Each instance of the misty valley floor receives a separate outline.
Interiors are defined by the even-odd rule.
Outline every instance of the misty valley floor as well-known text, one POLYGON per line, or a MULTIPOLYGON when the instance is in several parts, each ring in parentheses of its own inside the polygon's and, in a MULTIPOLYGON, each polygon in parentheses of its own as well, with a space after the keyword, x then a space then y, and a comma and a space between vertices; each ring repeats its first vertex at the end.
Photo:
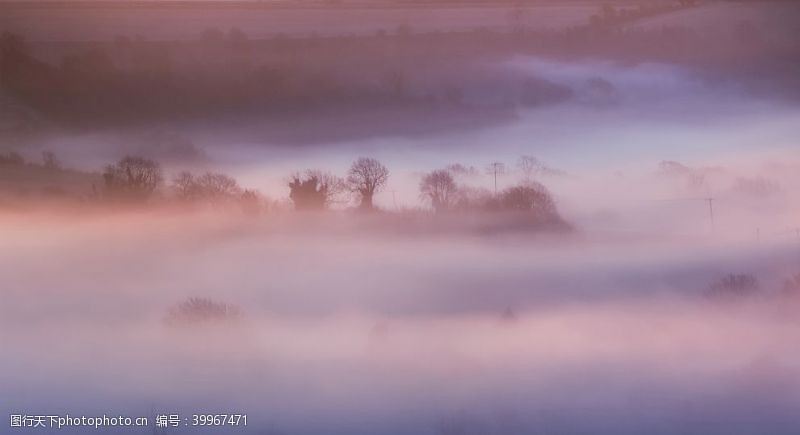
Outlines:
MULTIPOLYGON (((3 348, 0 408, 30 413, 147 415, 151 413, 248 413, 248 428, 174 430, 189 433, 317 434, 575 434, 579 433, 788 434, 796 432, 799 377, 800 299, 781 296, 782 279, 795 270, 799 248, 790 242, 764 245, 717 240, 693 242, 566 234, 551 237, 399 234, 396 229, 364 232, 353 226, 292 227, 291 220, 273 223, 241 217, 131 214, 55 219, 51 216, 6 217, 0 272, 3 277, 0 337, 3 348), (171 306, 194 295, 240 306, 244 316, 235 323, 171 325, 164 322, 171 306), (757 296, 732 300, 708 298, 707 284, 724 274, 744 270, 757 275, 763 288, 757 296)), ((102 433, 140 433, 121 429, 102 433)))
POLYGON ((248 414, 247 427, 18 429, 0 423, 0 435, 31 432, 64 434, 443 435, 792 435, 800 433, 800 109, 800 4, 792 2, 636 1, 370 5, 345 0, 302 5, 146 3, 0 4, 0 414, 145 417, 202 414, 248 414), (363 159, 386 176, 371 213, 358 212, 365 196, 346 179, 363 159), (142 196, 125 196, 123 161, 147 165, 153 186, 142 196), (427 189, 434 174, 449 177, 451 193, 466 201, 441 207, 427 189), (301 177, 326 179, 336 194, 311 183, 320 213, 302 210, 301 177), (223 195, 207 194, 199 180, 207 176, 228 186, 223 195), (504 200, 514 189, 527 195, 527 210, 504 200))

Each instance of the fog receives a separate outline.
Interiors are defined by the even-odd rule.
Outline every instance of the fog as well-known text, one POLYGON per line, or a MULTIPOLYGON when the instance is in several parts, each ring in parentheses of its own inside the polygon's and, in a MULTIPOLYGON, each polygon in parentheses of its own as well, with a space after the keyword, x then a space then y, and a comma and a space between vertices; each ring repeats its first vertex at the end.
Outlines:
MULTIPOLYGON (((149 427, 29 429, 61 433, 432 434, 794 434, 800 426, 800 267, 800 107, 797 28, 789 18, 800 13, 792 3, 641 2, 613 2, 612 11, 590 2, 506 5, 366 5, 134 4, 0 5, 0 76, 0 411, 6 414, 150 417, 149 427), (192 426, 191 414, 247 414, 247 426, 192 426), (359 184, 358 164, 385 176, 373 193, 359 184), (179 413, 181 428, 153 428, 154 417, 179 413), (447 196, 431 188, 443 176, 447 196)), ((3 425, 0 434, 24 430, 3 425)))
POLYGON ((659 433, 747 433, 768 427, 768 433, 791 433, 798 424, 794 406, 797 402, 797 301, 780 296, 781 280, 795 269, 800 247, 791 240, 761 244, 701 243, 683 238, 669 241, 611 240, 578 235, 539 239, 364 234, 343 221, 311 232, 292 228, 290 224, 181 214, 160 216, 82 217, 65 221, 4 219, 2 332, 3 336, 3 409, 45 412, 146 414, 150 412, 246 412, 252 416, 246 430, 256 433, 471 433, 528 433, 543 430, 559 433, 637 433, 659 425, 659 433), (163 323, 169 307, 191 296, 212 297, 242 306, 245 317, 237 324, 176 327, 163 323), (763 295, 742 301, 710 300, 704 292, 709 282, 731 271, 754 273, 762 280, 763 295))

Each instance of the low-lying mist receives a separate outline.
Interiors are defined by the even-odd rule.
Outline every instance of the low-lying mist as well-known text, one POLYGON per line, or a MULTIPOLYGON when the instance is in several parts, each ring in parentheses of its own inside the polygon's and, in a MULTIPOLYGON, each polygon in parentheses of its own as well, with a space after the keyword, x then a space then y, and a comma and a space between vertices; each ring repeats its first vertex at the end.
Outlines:
POLYGON ((791 433, 796 427, 797 382, 800 294, 784 281, 796 273, 800 248, 791 238, 758 244, 690 238, 663 240, 569 234, 542 236, 525 235, 411 234, 367 222, 376 217, 345 218, 291 217, 262 220, 217 213, 154 212, 4 217, 0 271, 3 277, 2 332, 2 408, 40 413, 159 413, 238 412, 251 414, 246 433, 639 433, 657 428, 656 433, 791 433), (210 317, 201 310, 175 319, 174 311, 193 297, 236 307, 236 317, 210 317), (753 276, 754 286, 723 283, 730 274, 753 276))
MULTIPOLYGON (((798 80, 797 6, 788 2, 640 1, 601 6, 590 2, 499 5, 366 5, 340 1, 294 9, 286 5, 162 3, 0 5, 0 80, 0 411, 12 414, 151 417, 151 427, 87 429, 99 433, 245 433, 259 435, 495 435, 568 434, 795 435, 800 427, 800 178, 798 80), (155 415, 248 414, 248 426, 153 428, 155 415)), ((57 432, 85 435, 87 428, 70 427, 57 432)))

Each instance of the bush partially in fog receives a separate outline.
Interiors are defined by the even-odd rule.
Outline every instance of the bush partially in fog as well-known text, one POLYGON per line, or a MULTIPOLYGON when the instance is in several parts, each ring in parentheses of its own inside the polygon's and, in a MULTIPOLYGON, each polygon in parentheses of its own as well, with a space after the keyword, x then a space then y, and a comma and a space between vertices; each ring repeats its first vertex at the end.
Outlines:
POLYGON ((160 165, 155 161, 141 157, 133 156, 126 156, 113 165, 108 165, 103 172, 103 178, 105 185, 105 194, 108 199, 117 200, 144 201, 150 198, 163 181, 163 175, 160 165))
POLYGON ((18 153, 13 151, 6 153, 0 153, 0 165, 24 165, 25 161, 23 157, 18 153))
POLYGON ((212 300, 205 298, 193 297, 170 308, 165 318, 167 324, 176 326, 189 325, 218 324, 235 322, 241 320, 243 316, 241 309, 237 306, 212 300))
POLYGON ((546 216, 552 215, 556 213, 555 203, 552 197, 548 191, 542 184, 534 182, 529 182, 524 184, 507 188, 500 194, 499 203, 500 208, 504 210, 532 212, 546 216))
POLYGON ((789 278, 784 282, 783 291, 784 295, 788 297, 800 299, 800 273, 797 274, 789 278))
POLYGON ((557 211, 554 199, 547 188, 539 182, 529 181, 515 186, 508 187, 496 195, 486 189, 463 186, 459 188, 456 208, 466 211, 509 212, 526 212, 543 217, 557 216, 557 211))
POLYGON ((759 292, 759 283, 755 276, 748 274, 729 274, 710 284, 706 292, 707 296, 717 299, 739 299, 754 296, 759 292))
POLYGON ((42 151, 42 163, 44 167, 48 169, 55 170, 61 169, 61 164, 54 152, 48 151, 42 151))
POLYGON ((293 203, 295 210, 302 211, 318 211, 325 210, 332 203, 336 200, 337 196, 345 192, 347 188, 345 181, 338 177, 332 174, 318 170, 308 170, 304 175, 296 174, 292 175, 287 183, 290 190, 289 197, 293 203))
POLYGON ((779 185, 775 182, 763 176, 751 177, 753 178, 744 177, 740 177, 735 180, 733 188, 734 192, 744 195, 760 198, 768 197, 780 191, 779 185))

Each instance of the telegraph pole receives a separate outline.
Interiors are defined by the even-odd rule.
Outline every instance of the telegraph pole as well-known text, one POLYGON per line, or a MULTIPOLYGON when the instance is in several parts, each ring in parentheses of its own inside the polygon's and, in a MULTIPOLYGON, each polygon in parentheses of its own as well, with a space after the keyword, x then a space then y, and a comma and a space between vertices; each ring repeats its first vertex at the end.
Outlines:
POLYGON ((497 195, 497 177, 498 173, 503 171, 504 166, 502 162, 494 162, 489 165, 491 173, 493 174, 494 180, 494 194, 497 195))
POLYGON ((709 216, 711 225, 712 233, 715 232, 715 222, 713 204, 714 198, 708 197, 710 198, 706 198, 707 203, 708 201, 709 211, 709 216))

